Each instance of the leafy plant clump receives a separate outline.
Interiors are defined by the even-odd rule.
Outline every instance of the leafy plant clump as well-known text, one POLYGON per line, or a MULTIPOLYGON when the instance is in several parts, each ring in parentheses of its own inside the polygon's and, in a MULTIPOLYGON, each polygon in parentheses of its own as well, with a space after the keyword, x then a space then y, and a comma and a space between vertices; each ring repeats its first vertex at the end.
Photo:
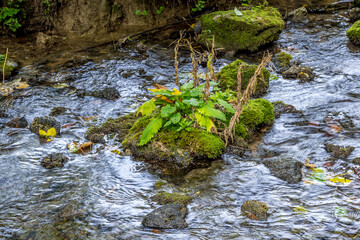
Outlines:
POLYGON ((15 32, 21 27, 20 20, 25 17, 24 16, 23 9, 22 3, 23 5, 23 0, 10 0, 8 1, 8 5, 9 6, 0 8, 0 24, 3 31, 5 31, 8 29, 14 32, 15 32))
MULTIPOLYGON (((163 128, 172 131, 190 131, 192 127, 196 127, 205 129, 209 132, 217 132, 217 126, 226 125, 227 119, 226 114, 233 114, 235 110, 232 105, 228 102, 233 96, 230 91, 224 92, 216 91, 210 94, 207 99, 204 93, 204 84, 197 87, 194 87, 193 81, 191 81, 181 86, 180 91, 176 89, 171 90, 165 89, 149 89, 156 97, 145 103, 139 108, 138 113, 147 116, 151 114, 152 118, 148 125, 145 128, 140 138, 139 146, 142 146, 146 144, 163 128), (160 109, 154 114, 152 113, 156 110, 154 109, 160 109)), ((212 83, 214 87, 217 83, 212 83)))

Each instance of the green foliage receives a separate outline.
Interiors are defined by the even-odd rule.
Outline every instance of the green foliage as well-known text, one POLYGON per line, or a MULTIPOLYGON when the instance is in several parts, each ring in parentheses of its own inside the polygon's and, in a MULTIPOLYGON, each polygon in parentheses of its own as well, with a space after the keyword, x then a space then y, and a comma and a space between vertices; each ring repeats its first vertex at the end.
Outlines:
POLYGON ((193 9, 192 7, 192 12, 202 11, 205 6, 205 1, 201 0, 199 0, 195 5, 193 9))
POLYGON ((42 3, 42 4, 45 9, 45 15, 49 15, 51 6, 51 1, 53 0, 44 0, 42 3))
POLYGON ((0 63, 3 63, 5 59, 5 55, 1 55, 0 53, 0 63))
POLYGON ((360 45, 360 20, 358 20, 347 30, 346 34, 349 39, 352 43, 356 45, 360 45))
POLYGON ((140 139, 139 146, 145 145, 146 143, 150 141, 153 136, 161 129, 163 122, 161 118, 157 117, 152 120, 151 121, 147 126, 143 132, 141 137, 140 139))
POLYGON ((22 17, 23 17, 22 8, 22 4, 23 0, 10 0, 8 3, 8 7, 4 7, 0 8, 0 23, 4 29, 4 30, 9 29, 14 32, 15 32, 22 26, 19 22, 22 17))
MULTIPOLYGON (((150 131, 154 123, 150 122, 143 132, 140 141, 140 145, 144 145, 162 128, 166 128, 167 130, 180 131, 185 130, 190 131, 192 126, 200 125, 200 128, 204 128, 209 132, 216 128, 215 121, 220 121, 226 124, 227 118, 225 113, 233 114, 235 111, 233 107, 229 104, 228 100, 233 98, 231 91, 223 92, 216 91, 211 94, 209 99, 204 100, 204 84, 194 88, 192 81, 181 86, 182 93, 176 89, 171 90, 157 89, 150 89, 151 91, 156 97, 140 106, 137 114, 141 113, 144 116, 152 116, 156 119, 160 119, 163 121, 157 121, 155 126, 156 130, 150 131), (160 111, 156 112, 157 107, 160 111), (157 125, 161 122, 161 126, 157 125)), ((217 85, 212 83, 213 86, 217 85)))

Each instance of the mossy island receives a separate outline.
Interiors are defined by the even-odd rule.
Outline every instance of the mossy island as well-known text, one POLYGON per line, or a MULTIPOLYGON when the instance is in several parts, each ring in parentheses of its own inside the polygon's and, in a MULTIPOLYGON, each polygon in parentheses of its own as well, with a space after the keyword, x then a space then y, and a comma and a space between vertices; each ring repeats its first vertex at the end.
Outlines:
POLYGON ((360 45, 360 20, 358 20, 347 30, 346 34, 349 39, 352 43, 356 45, 360 45))
POLYGON ((216 48, 223 48, 228 51, 243 51, 254 52, 267 45, 271 44, 278 39, 285 25, 280 13, 275 8, 267 7, 261 7, 257 9, 242 10, 236 14, 234 10, 226 11, 219 11, 203 15, 200 19, 201 27, 201 33, 196 41, 205 46, 211 46, 214 35, 216 48))

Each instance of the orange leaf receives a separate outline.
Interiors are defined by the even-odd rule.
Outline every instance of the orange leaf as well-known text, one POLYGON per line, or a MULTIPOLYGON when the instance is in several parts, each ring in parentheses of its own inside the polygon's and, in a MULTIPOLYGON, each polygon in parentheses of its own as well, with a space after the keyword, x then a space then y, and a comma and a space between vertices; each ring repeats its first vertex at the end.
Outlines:
POLYGON ((156 234, 161 233, 161 230, 157 229, 153 229, 152 232, 154 233, 158 233, 156 234))
POLYGON ((308 157, 305 161, 304 166, 310 168, 314 168, 317 166, 314 164, 310 164, 310 160, 308 157))
POLYGON ((330 125, 331 131, 331 132, 338 133, 340 133, 342 130, 340 126, 336 124, 332 124, 330 125))
POLYGON ((155 84, 151 84, 157 89, 168 90, 168 88, 166 86, 154 83, 155 84))
POLYGON ((82 149, 90 148, 93 144, 93 142, 87 142, 80 145, 81 150, 82 149))
POLYGON ((259 220, 258 219, 253 213, 246 211, 245 212, 246 216, 251 219, 255 220, 259 220))

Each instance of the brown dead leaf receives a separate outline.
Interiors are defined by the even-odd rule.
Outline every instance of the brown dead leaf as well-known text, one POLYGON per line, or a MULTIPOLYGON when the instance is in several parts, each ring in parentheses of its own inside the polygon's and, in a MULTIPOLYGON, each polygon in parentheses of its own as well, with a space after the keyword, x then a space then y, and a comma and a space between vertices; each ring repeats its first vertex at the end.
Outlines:
POLYGON ((310 168, 314 168, 317 166, 314 164, 310 164, 310 160, 308 157, 305 161, 304 166, 310 168))
POLYGON ((339 125, 335 124, 331 124, 330 126, 331 132, 338 133, 339 133, 343 130, 342 129, 339 125))
POLYGON ((63 129, 67 128, 71 128, 77 124, 78 123, 75 123, 71 124, 67 124, 62 126, 63 129))
POLYGON ((152 231, 153 233, 157 233, 157 234, 161 233, 161 230, 157 229, 153 229, 152 231))
POLYGON ((93 145, 93 142, 87 142, 82 144, 81 143, 80 148, 84 150, 84 149, 89 148, 93 145))
POLYGON ((253 213, 246 211, 245 212, 246 216, 251 219, 255 220, 259 220, 258 219, 253 213))
POLYGON ((81 119, 84 121, 90 121, 98 119, 98 116, 94 116, 86 117, 81 116, 81 119))
POLYGON ((152 84, 156 89, 169 90, 166 86, 154 83, 155 84, 152 84))

